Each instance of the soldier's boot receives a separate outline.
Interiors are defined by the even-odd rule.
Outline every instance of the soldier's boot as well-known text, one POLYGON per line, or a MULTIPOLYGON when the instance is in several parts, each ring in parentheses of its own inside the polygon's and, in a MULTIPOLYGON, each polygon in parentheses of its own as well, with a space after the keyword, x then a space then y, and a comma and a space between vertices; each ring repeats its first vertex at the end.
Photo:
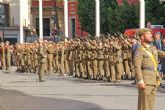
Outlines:
POLYGON ((98 81, 102 80, 104 78, 100 75, 98 75, 97 78, 98 81))
POLYGON ((112 76, 111 81, 112 83, 116 83, 116 79, 113 77, 112 76))
POLYGON ((127 79, 130 80, 132 78, 131 73, 130 71, 127 75, 127 79))
POLYGON ((77 70, 75 73, 75 77, 79 77, 79 72, 77 70))
POLYGON ((87 74, 86 76, 85 72, 82 73, 82 78, 86 79, 87 78, 87 74))
POLYGON ((97 78, 98 71, 97 68, 94 68, 93 73, 93 74, 92 78, 93 76, 92 80, 96 80, 97 78))
POLYGON ((92 80, 94 80, 94 74, 92 74, 90 78, 92 80))
POLYGON ((39 66, 36 66, 35 69, 35 73, 38 73, 39 66))
POLYGON ((48 73, 48 74, 52 74, 53 72, 53 68, 50 68, 49 72, 48 73))
POLYGON ((82 73, 80 72, 79 71, 78 78, 81 78, 82 77, 82 73))
POLYGON ((28 73, 28 69, 26 67, 25 72, 28 73))
POLYGON ((93 80, 97 80, 97 76, 93 74, 91 78, 93 80))
POLYGON ((108 83, 109 82, 111 82, 111 77, 109 75, 107 78, 108 83))

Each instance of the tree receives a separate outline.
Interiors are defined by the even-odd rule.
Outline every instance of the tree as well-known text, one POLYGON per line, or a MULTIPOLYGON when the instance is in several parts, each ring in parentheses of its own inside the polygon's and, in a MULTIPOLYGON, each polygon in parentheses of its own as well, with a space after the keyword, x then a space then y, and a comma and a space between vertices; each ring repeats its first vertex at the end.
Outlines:
POLYGON ((100 22, 101 26, 101 33, 104 33, 112 31, 112 33, 115 29, 115 24, 117 20, 116 17, 117 13, 114 11, 118 8, 118 4, 116 0, 101 0, 100 11, 101 21, 100 19, 101 24, 100 22))
POLYGON ((116 28, 118 28, 115 30, 122 32, 124 32, 125 29, 132 28, 138 28, 139 26, 138 27, 139 21, 139 5, 137 4, 127 4, 129 3, 125 0, 122 5, 118 7, 116 11, 117 11, 117 20, 116 24, 117 24, 116 28))
POLYGON ((95 0, 79 0, 78 3, 78 12, 79 20, 81 24, 82 30, 88 32, 92 35, 96 34, 95 33, 95 0))
MULTIPOLYGON (((125 0, 122 5, 118 5, 117 1, 115 0, 111 0, 111 2, 107 1, 108 0, 103 0, 102 6, 103 5, 101 8, 103 8, 101 12, 104 13, 106 13, 108 17, 103 19, 106 22, 102 23, 101 28, 104 30, 101 32, 110 32, 108 31, 114 32, 118 31, 120 32, 124 32, 125 29, 130 28, 138 28, 139 16, 139 5, 137 4, 131 4, 131 5, 125 0), (106 7, 106 9, 105 9, 102 7, 106 7), (103 10, 103 9, 107 11, 106 12, 104 11, 103 10)), ((103 16, 102 14, 101 16, 103 16)))
MULTIPOLYGON (((101 33, 114 32, 118 31, 123 32, 125 29, 130 28, 137 28, 138 26, 139 19, 138 14, 138 3, 137 5, 133 4, 131 5, 126 2, 126 1, 120 6, 119 6, 117 1, 115 0, 100 0, 100 19, 101 33)), ((95 0, 79 0, 78 9, 78 14, 81 25, 83 29, 93 35, 94 35, 95 31, 95 0)))
POLYGON ((165 26, 165 1, 155 0, 145 0, 146 2, 146 19, 147 23, 149 21, 153 23, 151 24, 161 24, 165 26))

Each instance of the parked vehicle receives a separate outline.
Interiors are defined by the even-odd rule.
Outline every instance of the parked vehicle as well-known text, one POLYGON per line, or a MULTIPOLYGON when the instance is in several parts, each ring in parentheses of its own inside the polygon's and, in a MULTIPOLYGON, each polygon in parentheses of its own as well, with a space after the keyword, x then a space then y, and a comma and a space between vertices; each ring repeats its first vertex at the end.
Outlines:
MULTIPOLYGON (((124 35, 128 37, 132 37, 135 36, 140 29, 126 29, 124 33, 124 35)), ((155 32, 160 32, 162 36, 165 36, 165 28, 153 28, 151 29, 153 34, 157 33, 155 32)))

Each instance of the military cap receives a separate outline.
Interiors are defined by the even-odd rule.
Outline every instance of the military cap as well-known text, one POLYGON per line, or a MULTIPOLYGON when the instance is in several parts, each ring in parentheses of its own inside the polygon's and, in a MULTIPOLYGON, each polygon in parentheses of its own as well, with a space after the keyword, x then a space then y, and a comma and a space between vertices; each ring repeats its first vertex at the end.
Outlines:
POLYGON ((152 30, 148 28, 143 28, 139 30, 138 35, 140 37, 146 33, 147 32, 152 32, 152 30))

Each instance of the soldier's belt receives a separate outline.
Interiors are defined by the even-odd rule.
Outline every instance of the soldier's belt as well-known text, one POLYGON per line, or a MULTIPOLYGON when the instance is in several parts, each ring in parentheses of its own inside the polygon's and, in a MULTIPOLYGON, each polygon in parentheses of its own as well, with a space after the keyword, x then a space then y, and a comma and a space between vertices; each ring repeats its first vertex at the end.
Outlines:
POLYGON ((140 69, 145 70, 156 71, 158 70, 153 67, 143 67, 140 69))

